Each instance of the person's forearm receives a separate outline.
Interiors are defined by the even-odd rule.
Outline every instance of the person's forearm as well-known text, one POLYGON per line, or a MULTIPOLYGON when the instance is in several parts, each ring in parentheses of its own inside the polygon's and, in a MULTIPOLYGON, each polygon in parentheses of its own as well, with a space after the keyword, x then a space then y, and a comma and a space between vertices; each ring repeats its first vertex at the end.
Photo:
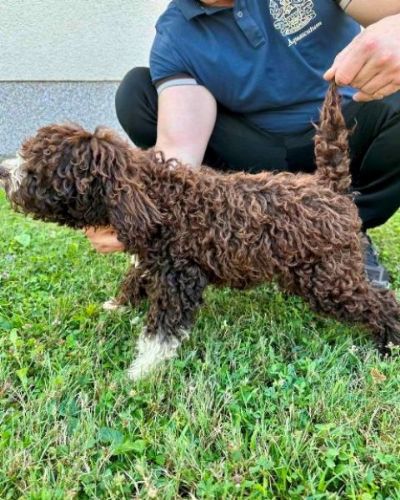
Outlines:
POLYGON ((185 164, 189 165, 193 168, 198 168, 202 165, 204 155, 199 153, 196 147, 191 145, 187 143, 183 145, 179 143, 174 143, 166 138, 160 136, 155 146, 155 150, 163 153, 166 159, 175 159, 185 164))
POLYGON ((159 98, 157 141, 154 150, 163 152, 166 159, 173 158, 196 168, 202 164, 204 155, 216 120, 217 108, 215 99, 205 87, 199 86, 176 86, 164 90, 159 98))
POLYGON ((348 3, 349 0, 342 0, 341 5, 346 9, 346 13, 352 17, 364 27, 368 26, 386 17, 394 15, 400 15, 400 0, 352 0, 348 3))

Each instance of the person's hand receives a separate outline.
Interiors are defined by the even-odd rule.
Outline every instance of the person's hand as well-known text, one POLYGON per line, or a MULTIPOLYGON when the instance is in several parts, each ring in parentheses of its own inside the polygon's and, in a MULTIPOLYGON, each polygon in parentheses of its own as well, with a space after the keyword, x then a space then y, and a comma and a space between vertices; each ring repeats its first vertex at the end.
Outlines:
POLYGON ((393 15, 371 25, 355 38, 336 58, 331 68, 324 74, 324 78, 329 81, 334 79, 338 85, 349 85, 359 90, 353 100, 365 102, 383 98, 400 90, 400 15, 393 15))
POLYGON ((116 232, 110 227, 96 228, 89 227, 84 230, 84 233, 91 243, 95 250, 102 253, 106 253, 121 252, 125 250, 124 246, 117 238, 116 232))

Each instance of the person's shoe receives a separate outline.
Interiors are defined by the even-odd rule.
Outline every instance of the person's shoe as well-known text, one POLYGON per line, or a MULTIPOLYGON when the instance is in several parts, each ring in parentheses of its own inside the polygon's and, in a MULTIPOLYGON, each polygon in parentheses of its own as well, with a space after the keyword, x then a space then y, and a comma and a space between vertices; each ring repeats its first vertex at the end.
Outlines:
POLYGON ((386 289, 390 288, 390 277, 388 272, 384 266, 379 262, 379 256, 371 241, 370 237, 364 232, 363 238, 364 248, 364 256, 365 270, 367 278, 373 286, 386 289))

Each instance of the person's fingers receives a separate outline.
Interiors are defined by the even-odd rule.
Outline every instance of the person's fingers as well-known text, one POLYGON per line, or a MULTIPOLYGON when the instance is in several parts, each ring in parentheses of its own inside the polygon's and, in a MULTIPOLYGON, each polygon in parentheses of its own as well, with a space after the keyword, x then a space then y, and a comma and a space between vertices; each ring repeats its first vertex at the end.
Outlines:
POLYGON ((382 93, 384 97, 386 97, 400 91, 400 84, 393 82, 392 83, 386 86, 378 91, 381 95, 382 93))
POLYGON ((334 79, 338 85, 348 85, 360 90, 353 98, 358 101, 368 101, 385 97, 394 93, 400 89, 400 37, 398 16, 389 16, 376 23, 372 24, 356 37, 342 52, 338 54, 332 66, 323 76, 327 79, 334 79))
POLYGON ((85 235, 89 240, 94 249, 99 252, 104 253, 108 253, 119 252, 124 251, 125 247, 117 238, 116 233, 114 229, 110 227, 102 227, 98 228, 88 227, 83 230, 85 235))
POLYGON ((368 94, 373 96, 375 95, 384 97, 393 93, 397 91, 399 87, 399 85, 396 86, 392 78, 388 78, 388 76, 384 75, 378 75, 370 81, 360 89, 363 93, 368 94))
POLYGON ((113 246, 101 246, 97 247, 94 247, 97 252, 105 254, 112 253, 124 252, 124 247, 122 246, 115 247, 113 246))
MULTIPOLYGON (((344 54, 338 60, 336 64, 335 78, 337 85, 353 85, 353 81, 360 72, 368 63, 373 52, 373 45, 370 41, 363 42, 361 38, 354 40, 349 46, 349 50, 346 50, 344 54)), ((373 77, 376 72, 370 76, 373 77)))
POLYGON ((364 86, 379 76, 382 78, 382 74, 376 68, 372 59, 367 62, 367 63, 360 71, 353 80, 351 85, 357 89, 364 90, 364 86))
POLYGON ((335 76, 338 67, 341 61, 350 50, 355 39, 354 39, 352 43, 351 43, 340 52, 338 53, 333 62, 330 68, 326 71, 324 75, 323 74, 324 79, 330 81, 331 79, 332 81, 335 76))
POLYGON ((332 67, 331 67, 324 73, 323 78, 328 81, 329 81, 333 80, 335 73, 335 69, 332 67))
POLYGON ((353 97, 353 100, 357 102, 368 102, 381 99, 377 95, 376 97, 372 96, 372 95, 361 92, 357 92, 353 97))
POLYGON ((124 250, 124 245, 116 239, 114 240, 105 239, 107 240, 103 240, 91 241, 92 245, 96 251, 100 252, 101 253, 109 253, 120 252, 124 250))
POLYGON ((100 227, 96 227, 88 226, 83 229, 84 234, 89 237, 99 236, 115 235, 116 233, 114 229, 112 227, 108 226, 100 227))
POLYGON ((355 101, 362 102, 367 102, 375 100, 379 100, 391 95, 399 91, 400 91, 400 84, 396 83, 394 81, 389 84, 382 86, 376 89, 372 92, 365 92, 364 89, 357 93, 353 98, 355 101))
POLYGON ((396 72, 393 68, 393 56, 389 53, 381 53, 370 58, 365 66, 361 70, 354 79, 352 83, 353 87, 360 89, 367 93, 373 93, 383 86, 389 85, 396 76, 396 72), (369 90, 364 87, 375 79, 378 79, 371 84, 369 90))
POLYGON ((364 43, 361 34, 353 39, 351 43, 344 48, 336 57, 332 65, 323 76, 327 80, 331 80, 335 78, 336 83, 340 85, 350 85, 351 82, 365 64, 369 58, 369 54, 363 48, 364 43))

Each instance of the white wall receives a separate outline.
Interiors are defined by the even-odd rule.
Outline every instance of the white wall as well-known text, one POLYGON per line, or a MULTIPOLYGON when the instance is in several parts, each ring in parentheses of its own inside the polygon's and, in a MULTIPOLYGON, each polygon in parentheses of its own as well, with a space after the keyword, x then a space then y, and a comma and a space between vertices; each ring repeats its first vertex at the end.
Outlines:
POLYGON ((153 36, 155 21, 168 4, 168 0, 0 0, 0 81, 91 81, 120 80, 127 70, 138 65, 148 65, 148 53, 153 36))

